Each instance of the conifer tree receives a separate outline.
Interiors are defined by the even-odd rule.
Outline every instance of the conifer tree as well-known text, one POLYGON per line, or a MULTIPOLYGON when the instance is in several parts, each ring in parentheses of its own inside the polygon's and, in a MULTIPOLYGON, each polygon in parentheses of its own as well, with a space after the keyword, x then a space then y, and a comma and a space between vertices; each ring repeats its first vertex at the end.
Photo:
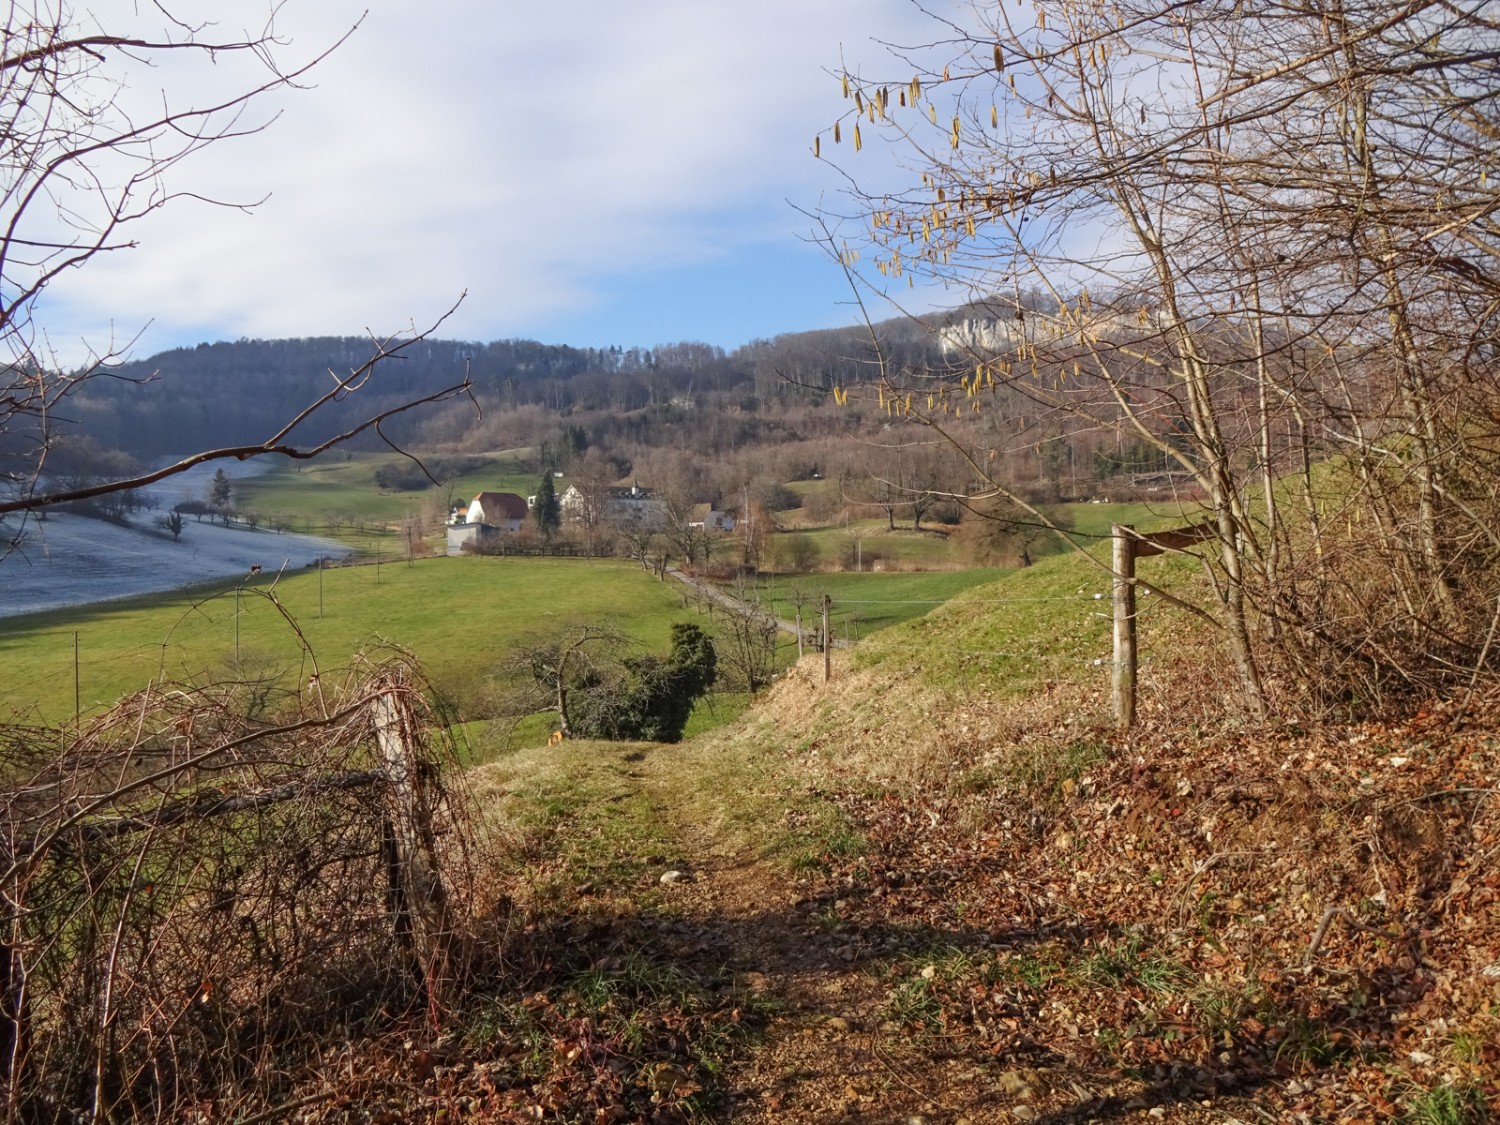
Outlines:
POLYGON ((535 498, 532 514, 538 528, 545 537, 550 538, 560 528, 560 506, 550 472, 544 475, 535 498))

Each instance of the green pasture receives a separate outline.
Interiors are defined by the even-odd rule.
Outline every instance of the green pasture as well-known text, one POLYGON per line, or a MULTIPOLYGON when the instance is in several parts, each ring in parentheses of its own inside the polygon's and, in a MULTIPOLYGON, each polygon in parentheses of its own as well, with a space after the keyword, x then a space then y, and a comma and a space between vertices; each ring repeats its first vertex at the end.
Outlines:
POLYGON ((802 614, 805 627, 813 627, 821 613, 821 598, 827 594, 832 600, 832 625, 836 636, 855 639, 895 624, 925 615, 965 590, 995 582, 1011 572, 994 568, 978 568, 961 571, 858 573, 821 573, 798 576, 780 576, 752 587, 756 595, 779 619, 794 620, 797 596, 804 598, 802 614))
POLYGON ((1163 530, 1196 521, 1203 516, 1197 504, 1171 501, 1157 503, 1077 503, 1065 505, 1073 517, 1073 529, 1080 539, 1085 541, 1109 538, 1112 524, 1119 523, 1133 525, 1138 531, 1147 532, 1163 530))
MULTIPOLYGON (((944 604, 880 632, 855 653, 858 663, 895 663, 913 668, 924 680, 961 696, 967 691, 1019 696, 1053 682, 1091 682, 1107 699, 1112 651, 1112 608, 1108 542, 1102 541, 1086 555, 1074 551, 1042 559, 1030 568, 990 572, 995 580, 958 591, 944 604)), ((1159 599, 1142 594, 1138 604, 1141 651, 1147 665, 1202 627, 1159 599)), ((1163 556, 1140 561, 1139 574, 1188 601, 1208 602, 1211 598, 1200 565, 1191 557, 1163 556)))
MULTIPOLYGON (((908 525, 892 531, 884 518, 823 527, 804 528, 780 533, 772 540, 777 571, 793 571, 799 554, 794 545, 799 538, 810 544, 813 550, 801 552, 808 557, 804 570, 854 570, 856 563, 866 572, 875 566, 944 568, 966 566, 960 528, 931 525, 919 533, 908 525)), ((1142 531, 1162 530, 1198 519, 1196 505, 1171 502, 1153 503, 1078 503, 1058 505, 1072 515, 1074 536, 1085 547, 1109 537, 1112 523, 1132 524, 1142 531)), ((1070 548, 1058 537, 1049 536, 1034 546, 1031 554, 1036 558, 1070 552, 1070 548)), ((819 486, 828 482, 810 482, 819 486)))
MULTIPOLYGON (((178 593, 0 621, 0 675, 5 675, 8 714, 50 721, 71 717, 76 703, 85 715, 154 680, 189 681, 267 676, 293 688, 317 667, 342 667, 355 656, 395 644, 416 653, 436 685, 466 716, 482 715, 493 669, 519 636, 568 620, 609 621, 656 650, 666 647, 671 623, 696 616, 674 584, 658 584, 633 563, 608 560, 420 557, 410 565, 398 522, 434 499, 443 504, 488 489, 529 493, 537 483, 536 473, 522 470, 525 450, 485 455, 483 464, 442 486, 420 491, 383 491, 375 482, 376 471, 403 460, 396 454, 335 455, 306 464, 290 463, 235 483, 235 506, 342 540, 380 564, 257 577, 252 584, 178 593)), ((961 550, 943 534, 889 528, 883 518, 777 534, 773 539, 777 570, 809 572, 777 579, 765 593, 779 617, 793 617, 786 595, 793 586, 834 598, 836 632, 853 639, 923 615, 967 589, 1003 578, 1024 584, 1037 580, 996 570, 961 569, 961 550), (789 548, 799 539, 805 548, 798 566, 789 548)), ((1129 522, 1146 531, 1187 521, 1192 514, 1175 505, 1076 504, 1071 507, 1079 537, 1107 536, 1111 522, 1129 522)))
POLYGON ((813 545, 810 569, 854 569, 856 562, 862 570, 868 571, 878 563, 911 566, 947 567, 955 563, 954 547, 947 536, 936 530, 917 532, 908 526, 891 531, 885 519, 855 521, 835 526, 803 529, 778 533, 773 539, 773 548, 777 557, 777 570, 788 570, 795 559, 793 541, 800 538, 813 545))
POLYGON ((181 593, 6 619, 0 623, 0 668, 8 716, 56 722, 73 716, 76 680, 79 708, 86 715, 155 680, 202 682, 232 678, 275 677, 278 687, 294 691, 315 671, 343 667, 360 653, 374 655, 394 645, 413 651, 438 690, 466 716, 479 710, 501 657, 521 638, 574 621, 608 622, 654 650, 666 651, 673 622, 702 619, 685 606, 676 583, 661 584, 634 563, 614 560, 442 558, 397 562, 259 576, 242 586, 181 593))

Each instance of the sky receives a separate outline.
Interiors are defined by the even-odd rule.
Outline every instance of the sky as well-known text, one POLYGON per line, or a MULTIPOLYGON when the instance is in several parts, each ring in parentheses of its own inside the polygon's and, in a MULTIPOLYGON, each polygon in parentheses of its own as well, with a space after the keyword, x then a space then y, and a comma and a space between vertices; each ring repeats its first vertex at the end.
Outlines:
MULTIPOLYGON (((263 200, 248 212, 181 197, 131 227, 136 247, 96 258, 52 283, 36 310, 48 344, 64 362, 129 342, 136 359, 173 347, 224 339, 392 333, 429 326, 463 298, 436 335, 477 340, 519 337, 580 346, 643 346, 694 339, 730 348, 755 338, 857 322, 842 272, 809 238, 814 224, 797 209, 840 208, 843 175, 811 154, 813 137, 844 111, 837 68, 891 70, 887 46, 931 39, 932 23, 908 0, 577 0, 551 5, 476 0, 365 0, 290 0, 276 16, 282 66, 299 64, 360 25, 296 90, 269 95, 244 121, 264 131, 211 146, 170 170, 167 189, 225 201, 263 200)), ((172 61, 150 68, 118 55, 106 63, 126 105, 202 103, 245 80, 242 59, 218 58, 209 72, 172 61)), ((232 32, 265 7, 251 0, 186 0, 176 9, 232 32)), ((79 6, 113 29, 138 9, 133 0, 97 0, 79 6)), ((868 144, 861 157, 837 150, 873 179, 901 175, 868 144)))

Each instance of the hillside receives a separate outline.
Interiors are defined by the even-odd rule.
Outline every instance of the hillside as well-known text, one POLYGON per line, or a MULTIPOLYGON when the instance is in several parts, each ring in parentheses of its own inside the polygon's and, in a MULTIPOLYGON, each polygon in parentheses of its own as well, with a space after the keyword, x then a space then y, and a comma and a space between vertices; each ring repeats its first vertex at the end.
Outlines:
MULTIPOLYGON (((45 521, 30 519, 20 526, 21 536, 13 559, 7 561, 3 582, 4 598, 0 616, 13 616, 201 585, 246 576, 254 565, 269 573, 300 570, 321 560, 338 561, 350 553, 348 546, 326 538, 250 527, 242 522, 231 527, 188 517, 176 537, 159 524, 175 503, 203 496, 215 470, 203 465, 170 479, 154 491, 161 511, 139 513, 128 523, 117 523, 70 512, 52 512, 45 521)), ((235 466, 233 478, 238 488, 269 467, 259 463, 235 466)), ((22 524, 21 520, 0 521, 0 529, 22 524)))
MULTIPOLYGON (((1142 605, 1142 721, 1128 736, 1109 717, 1107 573, 1070 554, 962 591, 928 615, 894 623, 834 655, 830 680, 815 654, 792 668, 741 717, 679 745, 574 741, 518 749, 429 708, 419 778, 437 786, 435 842, 452 894, 445 975, 412 964, 405 895, 381 891, 394 785, 369 746, 369 657, 287 682, 277 722, 265 723, 267 680, 154 685, 87 723, 56 771, 110 815, 69 814, 102 889, 79 886, 71 836, 49 835, 51 772, 14 792, 50 853, 23 887, 37 926, 74 895, 129 952, 115 1035, 134 1104, 178 1097, 158 1077, 164 1050, 203 1072, 193 1086, 243 1120, 295 1114, 297 1122, 921 1122, 1377 1120, 1480 1122, 1499 1105, 1500 918, 1496 915, 1500 691, 1486 681, 1383 720, 1255 725, 1236 707, 1233 674, 1198 620, 1153 598, 1142 605), (130 1035, 141 999, 187 995, 180 1017, 157 1037, 130 1035), (136 798, 167 748, 179 780, 136 798), (97 798, 136 754, 153 769, 97 798)), ((302 642, 345 652, 351 629, 372 613, 451 676, 495 660, 477 623, 422 644, 395 613, 415 591, 482 575, 499 633, 520 604, 547 612, 546 596, 503 559, 333 572, 326 625, 317 587, 289 578, 278 596, 305 611, 302 642)), ((593 596, 616 606, 675 596, 631 565, 570 564, 593 596)), ((229 613, 253 646, 260 599, 219 598, 175 613, 225 643, 229 613)), ((96 988, 98 960, 67 955, 66 943, 28 962, 80 988, 96 988)), ((65 1008, 36 1010, 56 1052, 88 1041, 94 1025, 65 1008)), ((60 1081, 86 1091, 90 1065, 38 1063, 40 1113, 60 1081)), ((1188 558, 1153 564, 1152 579, 1192 597, 1207 580, 1188 558)), ((39 728, 11 727, 10 768, 33 768, 39 728)), ((18 664, 12 678, 67 676, 18 664)))
POLYGON ((1053 628, 1085 628, 1088 611, 1060 591, 1088 573, 1061 559, 1049 571, 974 591, 924 619, 891 628, 837 658, 827 686, 818 659, 806 660, 739 723, 677 747, 579 744, 522 752, 475 771, 470 783, 493 828, 504 969, 465 998, 435 1047, 414 1026, 407 1044, 375 1049, 359 1079, 328 1077, 331 1103, 308 1120, 346 1120, 355 1105, 385 1104, 400 1119, 809 1122, 835 1120, 969 1122, 1349 1120, 1480 1121, 1500 1105, 1500 960, 1496 907, 1500 696, 1492 690, 1433 704, 1401 722, 1248 730, 1225 708, 1193 638, 1171 614, 1153 618, 1146 645, 1156 654, 1137 732, 1121 737, 1109 727, 1092 635, 1079 631, 1077 650, 1047 660, 1032 618, 1044 588, 1059 598, 1053 628), (994 658, 995 638, 1010 634, 1012 652, 994 658))

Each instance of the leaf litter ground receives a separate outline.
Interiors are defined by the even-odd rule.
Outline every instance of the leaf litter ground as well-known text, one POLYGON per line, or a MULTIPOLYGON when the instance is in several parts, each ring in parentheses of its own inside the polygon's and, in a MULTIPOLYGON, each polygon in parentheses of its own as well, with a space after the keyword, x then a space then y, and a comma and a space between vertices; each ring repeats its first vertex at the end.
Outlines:
POLYGON ((500 829, 494 970, 447 1021, 457 1031, 436 1040, 418 1024, 404 1042, 369 1052, 333 1093, 297 1112, 311 1120, 880 1122, 1263 1121, 1481 1121, 1500 1108, 1500 810, 1500 697, 1436 704, 1399 723, 1251 733, 1151 723, 1127 741, 1089 723, 1099 700, 1057 687, 1027 700, 931 700, 890 670, 840 667, 844 683, 877 676, 841 698, 881 698, 885 724, 829 695, 805 669, 790 675, 744 723, 680 747, 576 745, 515 755, 474 775, 500 829))

